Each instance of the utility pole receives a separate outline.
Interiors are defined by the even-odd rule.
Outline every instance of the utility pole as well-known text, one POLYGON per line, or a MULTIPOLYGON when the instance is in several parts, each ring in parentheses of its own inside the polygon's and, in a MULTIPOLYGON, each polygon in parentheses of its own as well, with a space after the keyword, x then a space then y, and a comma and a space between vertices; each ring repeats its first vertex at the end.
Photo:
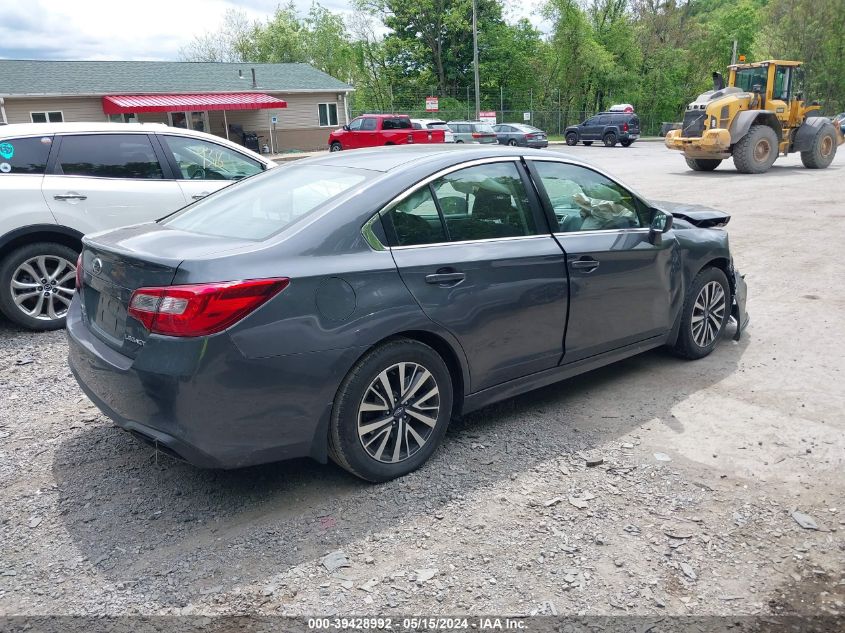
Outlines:
POLYGON ((733 43, 732 56, 731 61, 731 65, 735 65, 737 62, 737 50, 738 44, 737 40, 734 40, 733 43))
POLYGON ((473 46, 474 83, 475 87, 475 118, 478 119, 480 115, 480 85, 479 70, 477 20, 477 0, 473 0, 472 9, 473 46))

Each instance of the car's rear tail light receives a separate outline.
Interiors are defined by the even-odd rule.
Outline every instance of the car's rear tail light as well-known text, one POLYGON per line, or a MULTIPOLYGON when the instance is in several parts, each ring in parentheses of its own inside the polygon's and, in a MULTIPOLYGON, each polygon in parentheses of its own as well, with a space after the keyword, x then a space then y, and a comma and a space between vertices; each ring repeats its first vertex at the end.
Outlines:
POLYGON ((477 139, 482 138, 483 135, 480 133, 473 133, 471 134, 472 138, 477 139))
POLYGON ((136 289, 130 300, 128 314, 142 323, 150 332, 181 337, 202 336, 217 333, 236 323, 287 287, 291 281, 287 278, 250 280, 136 289))
POLYGON ((82 289, 83 281, 82 254, 81 251, 77 260, 76 266, 75 277, 75 287, 78 291, 82 289))
POLYGON ((529 139, 533 139, 537 137, 537 135, 533 133, 529 133, 531 134, 527 134, 526 138, 529 139))
POLYGON ((628 132, 629 128, 628 123, 624 123, 623 126, 623 132, 628 132))

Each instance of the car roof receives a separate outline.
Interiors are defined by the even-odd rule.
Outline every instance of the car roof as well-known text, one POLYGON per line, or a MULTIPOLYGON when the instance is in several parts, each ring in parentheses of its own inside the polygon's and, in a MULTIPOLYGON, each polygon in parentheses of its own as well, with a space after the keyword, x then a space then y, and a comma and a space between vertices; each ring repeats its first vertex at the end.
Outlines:
POLYGON ((71 123, 34 123, 12 124, 0 126, 0 139, 6 138, 60 134, 99 133, 119 133, 123 134, 142 133, 166 133, 180 136, 197 138, 220 144, 225 145, 256 158, 266 165, 276 165, 272 161, 249 149, 219 136, 194 130, 169 126, 163 123, 124 123, 102 122, 89 122, 81 123, 73 122, 71 123))
MULTIPOLYGON (((444 161, 458 163, 478 159, 494 157, 549 157, 549 153, 536 150, 512 148, 505 146, 487 146, 481 145, 464 147, 459 145, 435 143, 361 149, 331 153, 295 162, 299 165, 319 165, 366 169, 371 171, 388 172, 408 167, 444 161)), ((553 158, 565 158, 575 160, 571 155, 555 152, 553 158)))
POLYGON ((403 118, 411 118, 406 114, 380 114, 365 113, 358 116, 361 117, 384 118, 394 118, 398 117, 403 118))

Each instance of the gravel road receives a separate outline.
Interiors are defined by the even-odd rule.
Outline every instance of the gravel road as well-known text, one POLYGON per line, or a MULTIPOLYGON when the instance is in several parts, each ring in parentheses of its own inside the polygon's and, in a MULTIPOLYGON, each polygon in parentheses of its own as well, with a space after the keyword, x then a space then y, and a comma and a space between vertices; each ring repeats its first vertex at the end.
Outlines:
POLYGON ((742 176, 728 165, 709 175, 688 171, 682 158, 656 143, 639 143, 630 148, 576 147, 569 152, 606 168, 650 198, 704 203, 733 213, 729 228, 737 265, 747 276, 752 325, 740 342, 725 341, 708 359, 687 363, 658 350, 477 412, 451 428, 443 446, 423 469, 399 481, 377 486, 362 483, 337 468, 304 460, 231 472, 201 471, 156 454, 111 424, 84 397, 68 373, 64 333, 32 334, 0 323, 0 614, 416 614, 845 614, 845 300, 842 295, 845 212, 841 201, 845 157, 823 172, 803 169, 797 157, 781 158, 767 175, 742 176))

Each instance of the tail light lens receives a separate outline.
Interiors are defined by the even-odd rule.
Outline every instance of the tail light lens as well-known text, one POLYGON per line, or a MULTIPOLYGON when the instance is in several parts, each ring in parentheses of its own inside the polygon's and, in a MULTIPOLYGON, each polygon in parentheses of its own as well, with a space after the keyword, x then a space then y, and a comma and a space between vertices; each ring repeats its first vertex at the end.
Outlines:
POLYGON ((81 251, 76 262, 75 281, 75 286, 76 290, 82 290, 83 280, 82 255, 81 251))
POLYGON ((133 292, 129 305, 128 314, 138 320, 152 333, 183 337, 204 336, 220 332, 239 321, 287 287, 291 281, 287 278, 264 279, 152 288, 140 288, 133 292))
POLYGON ((480 133, 473 133, 471 134, 472 138, 477 139, 481 138, 483 135, 480 133))
POLYGON ((531 134, 527 134, 526 138, 529 139, 533 139, 537 137, 537 135, 533 133, 529 133, 531 134))
POLYGON ((629 128, 628 123, 624 123, 623 126, 623 132, 628 132, 629 128))

